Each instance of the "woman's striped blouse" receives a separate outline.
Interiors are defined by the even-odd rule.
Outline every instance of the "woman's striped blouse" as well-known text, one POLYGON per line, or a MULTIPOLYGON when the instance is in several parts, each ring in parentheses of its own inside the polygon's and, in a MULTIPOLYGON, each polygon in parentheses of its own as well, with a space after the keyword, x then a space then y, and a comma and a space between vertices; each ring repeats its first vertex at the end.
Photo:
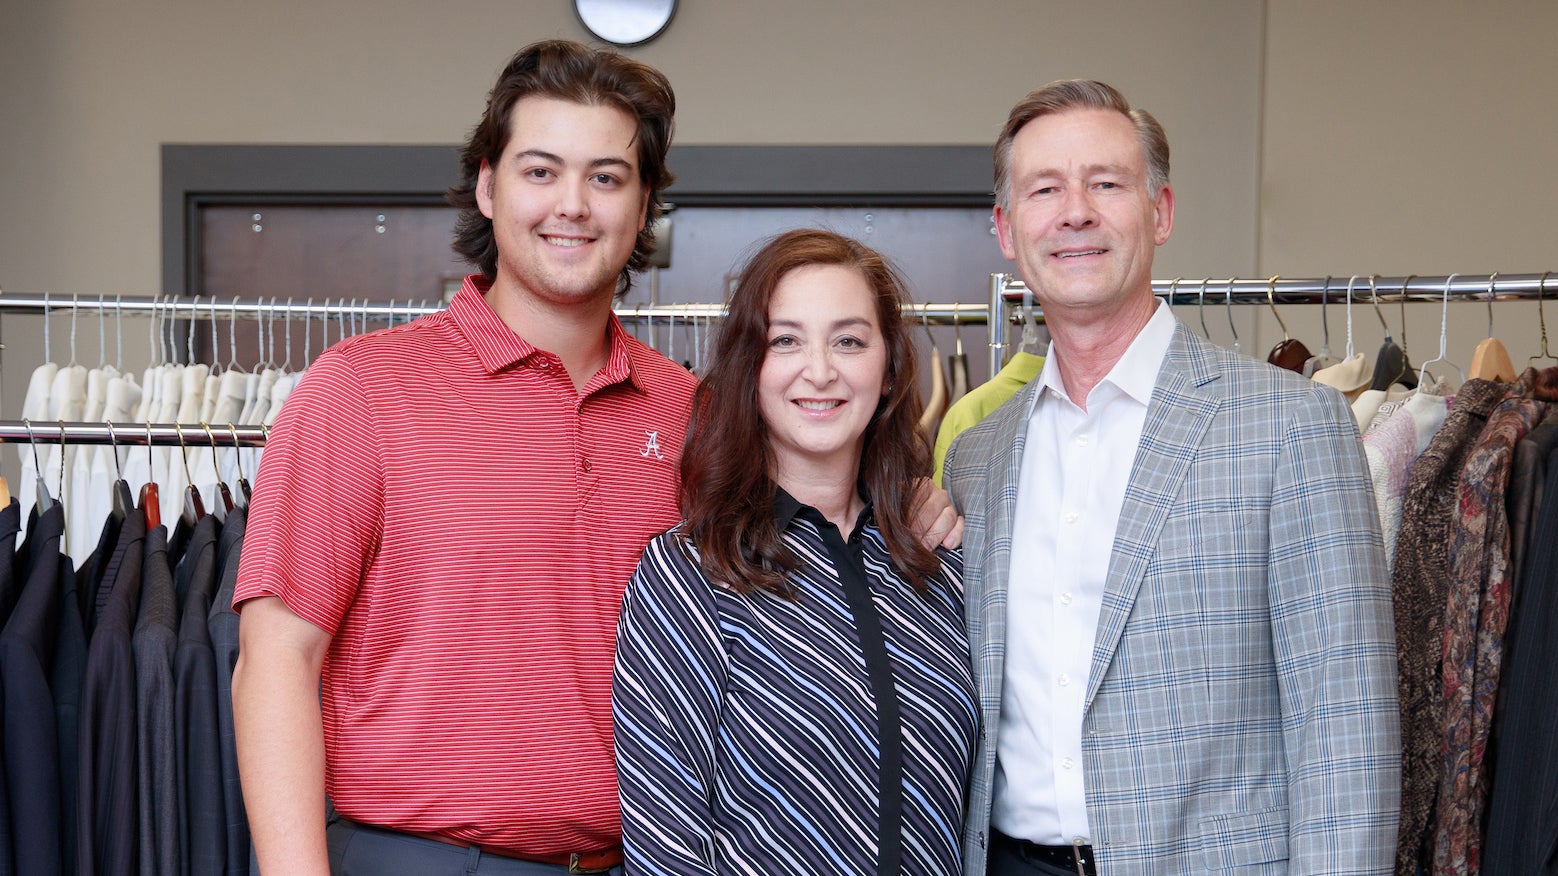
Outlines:
POLYGON ((699 569, 696 552, 675 529, 651 542, 626 593, 620 625, 614 692, 615 731, 628 874, 958 874, 966 789, 978 720, 962 611, 961 557, 942 551, 940 572, 923 595, 914 591, 893 566, 868 506, 847 543, 825 517, 781 492, 775 511, 786 544, 800 562, 790 577, 795 599, 764 593, 742 596, 709 581, 699 569))

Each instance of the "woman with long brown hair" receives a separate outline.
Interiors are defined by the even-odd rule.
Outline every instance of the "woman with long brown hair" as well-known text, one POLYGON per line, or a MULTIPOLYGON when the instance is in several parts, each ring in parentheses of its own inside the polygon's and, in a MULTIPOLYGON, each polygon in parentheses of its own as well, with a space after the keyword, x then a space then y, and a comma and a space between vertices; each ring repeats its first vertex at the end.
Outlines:
POLYGON ((930 450, 917 427, 920 409, 913 341, 902 319, 903 283, 878 253, 840 234, 805 229, 776 236, 751 259, 738 280, 708 374, 697 392, 682 461, 681 524, 650 543, 624 600, 614 684, 614 712, 628 873, 958 874, 965 791, 978 719, 963 623, 960 556, 921 545, 910 522, 916 481, 928 469, 930 450))

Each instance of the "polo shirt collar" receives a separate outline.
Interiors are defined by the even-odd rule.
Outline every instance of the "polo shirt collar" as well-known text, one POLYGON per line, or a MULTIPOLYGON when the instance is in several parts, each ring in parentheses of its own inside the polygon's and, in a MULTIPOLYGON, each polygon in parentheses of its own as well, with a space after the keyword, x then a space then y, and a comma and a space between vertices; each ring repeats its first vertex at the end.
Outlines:
MULTIPOLYGON (((484 298, 491 285, 480 273, 465 276, 460 290, 449 304, 448 312, 457 330, 471 347, 487 372, 495 374, 538 356, 553 355, 536 347, 511 329, 492 309, 484 298)), ((607 363, 603 371, 604 386, 626 381, 641 389, 642 384, 635 368, 635 360, 648 354, 647 348, 635 349, 631 339, 613 312, 607 326, 609 349, 607 363)))

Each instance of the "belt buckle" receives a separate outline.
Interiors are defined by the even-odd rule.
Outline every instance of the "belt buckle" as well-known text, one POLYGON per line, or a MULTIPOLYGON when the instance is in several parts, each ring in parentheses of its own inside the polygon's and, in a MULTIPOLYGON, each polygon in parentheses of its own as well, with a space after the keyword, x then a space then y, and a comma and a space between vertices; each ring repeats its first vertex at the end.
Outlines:
POLYGON ((595 874, 608 873, 610 870, 610 866, 602 867, 586 867, 581 862, 581 854, 577 853, 570 853, 569 862, 567 872, 570 874, 595 874))

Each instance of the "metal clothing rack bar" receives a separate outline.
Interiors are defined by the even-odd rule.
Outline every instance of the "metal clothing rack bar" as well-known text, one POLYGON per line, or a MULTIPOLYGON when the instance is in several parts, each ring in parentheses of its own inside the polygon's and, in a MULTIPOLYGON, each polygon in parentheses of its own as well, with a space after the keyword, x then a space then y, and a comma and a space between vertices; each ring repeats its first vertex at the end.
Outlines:
MULTIPOLYGON (((1154 294, 1169 299, 1171 305, 1190 305, 1199 303, 1204 284, 1206 302, 1243 304, 1292 303, 1320 303, 1324 297, 1344 304, 1350 286, 1354 303, 1368 303, 1377 292, 1380 302, 1417 301, 1441 301, 1448 285, 1451 299, 1488 299, 1491 291, 1493 300, 1533 299, 1550 295, 1558 297, 1558 271, 1542 273, 1379 276, 1341 276, 1318 278, 1184 278, 1152 281, 1154 294)), ((1007 302, 1020 303, 1024 283, 1005 274, 995 274, 991 277, 1006 277, 1003 296, 1007 302)))
MULTIPOLYGON (((1386 302, 1440 302, 1447 293, 1452 299, 1477 301, 1558 298, 1558 272, 1516 273, 1388 276, 1344 275, 1319 278, 1188 278, 1152 281, 1153 293, 1178 307, 1202 303, 1265 304, 1316 304, 1325 301, 1346 304, 1350 288, 1353 303, 1386 302)), ((1007 317, 990 321, 991 373, 995 374, 1003 357, 1007 325, 1021 318, 1019 311, 1026 288, 1022 281, 1009 273, 990 274, 990 312, 1004 311, 1007 317)))
MULTIPOLYGON (((442 310, 444 305, 421 302, 394 303, 344 299, 317 301, 280 300, 269 298, 230 298, 158 296, 90 296, 0 292, 0 310, 39 314, 56 311, 83 310, 108 314, 195 320, 226 319, 320 318, 347 315, 379 321, 406 321, 442 310)), ((691 303, 687 304, 619 305, 614 309, 619 319, 626 324, 710 320, 724 316, 724 304, 691 303)), ((989 311, 985 306, 950 303, 923 303, 904 306, 905 318, 941 325, 986 323, 989 311)))
POLYGON ((235 447, 264 447, 268 434, 268 428, 259 426, 230 426, 226 424, 117 423, 85 422, 45 423, 16 420, 0 420, 0 443, 72 444, 80 445, 183 446, 190 448, 215 445, 218 449, 235 447))

